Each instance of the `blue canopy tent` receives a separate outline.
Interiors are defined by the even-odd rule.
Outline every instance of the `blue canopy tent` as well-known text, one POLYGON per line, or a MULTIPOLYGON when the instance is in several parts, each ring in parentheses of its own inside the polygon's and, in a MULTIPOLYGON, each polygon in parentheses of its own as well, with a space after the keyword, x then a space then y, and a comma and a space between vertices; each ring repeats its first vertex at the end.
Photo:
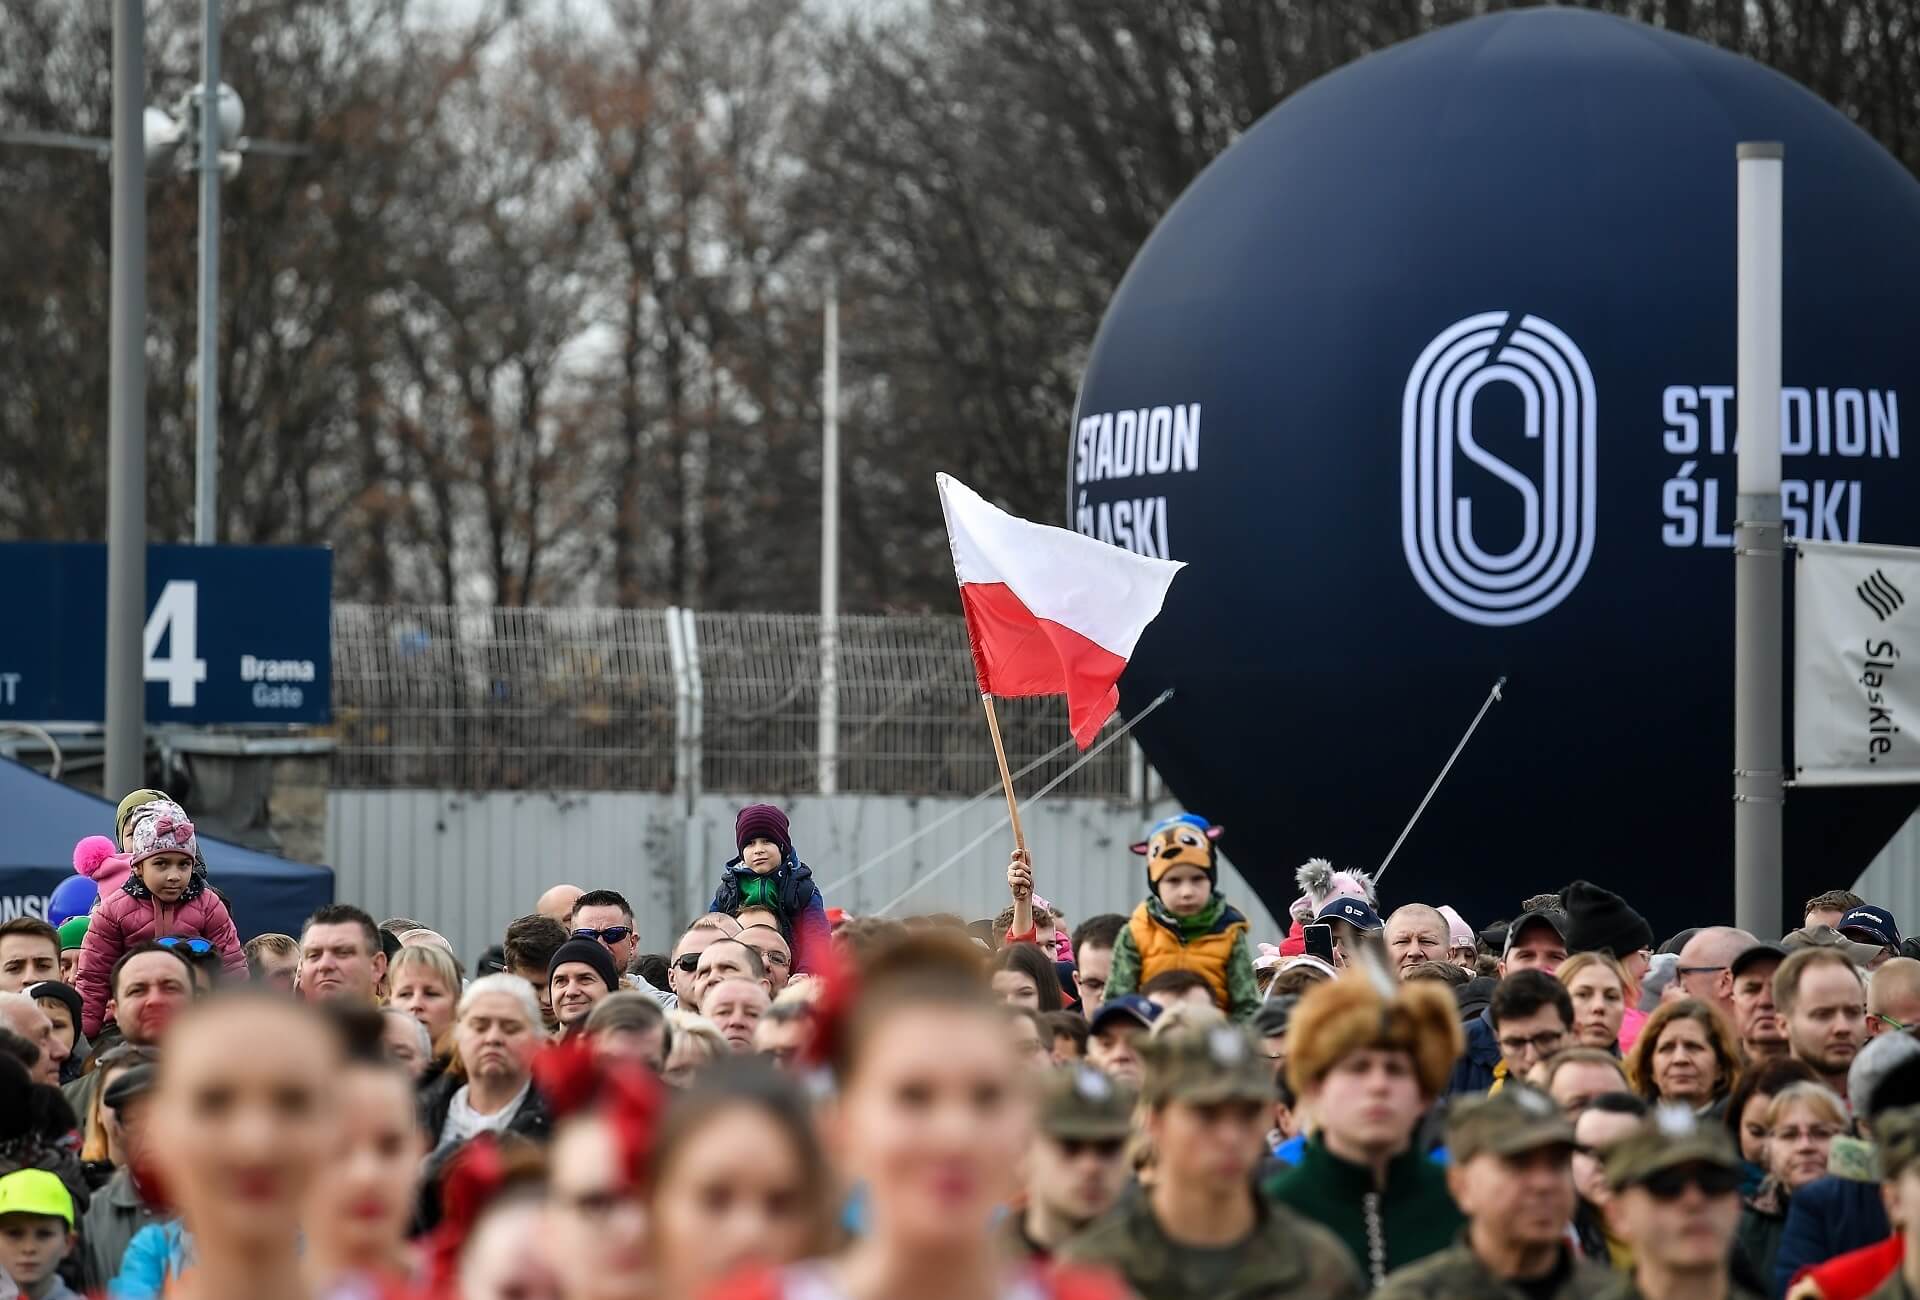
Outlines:
MULTIPOLYGON (((0 920, 20 915, 44 916, 51 891, 73 873, 72 856, 75 843, 87 835, 113 833, 115 804, 49 779, 13 761, 0 759, 0 920)), ((204 836, 199 843, 211 879, 228 898, 242 939, 273 930, 297 935, 307 914, 333 900, 334 882, 330 869, 297 863, 204 836)))

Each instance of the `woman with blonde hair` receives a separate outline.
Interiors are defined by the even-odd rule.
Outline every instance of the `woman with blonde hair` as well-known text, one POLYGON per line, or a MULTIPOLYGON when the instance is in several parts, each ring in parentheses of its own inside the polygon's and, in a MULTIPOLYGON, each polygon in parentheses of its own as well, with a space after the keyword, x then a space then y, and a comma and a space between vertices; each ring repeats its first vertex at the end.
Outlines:
POLYGON ((1721 1118, 1728 1098, 1741 1080, 1741 1056, 1731 1028, 1714 1007, 1696 999, 1686 998, 1660 1006, 1649 1018, 1627 1060, 1628 1076, 1638 1093, 1650 1103, 1684 1105, 1696 1113, 1721 1118))
POLYGON ((730 1051, 729 1045, 714 1022, 697 1014, 676 1008, 666 1013, 670 1029, 670 1050, 661 1079, 670 1086, 681 1089, 690 1085, 700 1070, 713 1061, 724 1058, 730 1051))
POLYGON ((1736 1250, 1746 1257, 1756 1277, 1772 1279, 1792 1194, 1826 1174, 1832 1139, 1848 1132, 1849 1118, 1845 1103, 1823 1084, 1809 1081, 1790 1084, 1776 1093, 1767 1109, 1767 1175, 1756 1192, 1747 1198, 1736 1236, 1736 1250))
POLYGON ((1620 963, 1608 953, 1590 951, 1574 954, 1554 974, 1567 989, 1574 1008, 1573 1031, 1581 1046, 1605 1049, 1620 1055, 1620 1042, 1625 1014, 1634 998, 1632 981, 1620 963))
POLYGON ((408 1013, 426 1027, 436 1057, 444 1056, 449 1049, 448 1037, 463 990, 463 973, 459 963, 449 951, 430 944, 402 945, 389 964, 387 981, 390 992, 387 1001, 388 1007, 408 1013))

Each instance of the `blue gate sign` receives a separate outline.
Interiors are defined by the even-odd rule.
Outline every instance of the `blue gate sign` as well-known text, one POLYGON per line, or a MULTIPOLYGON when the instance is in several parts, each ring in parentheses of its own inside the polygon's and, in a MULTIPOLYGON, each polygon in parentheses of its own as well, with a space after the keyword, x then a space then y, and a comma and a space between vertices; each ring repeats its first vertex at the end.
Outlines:
MULTIPOLYGON (((142 638, 146 718, 153 722, 201 724, 262 723, 326 723, 330 717, 330 630, 331 552, 328 548, 154 545, 147 547, 147 613, 142 638)), ((107 547, 101 543, 0 543, 0 586, 18 613, 9 636, 0 641, 0 720, 98 722, 104 720, 107 547)))

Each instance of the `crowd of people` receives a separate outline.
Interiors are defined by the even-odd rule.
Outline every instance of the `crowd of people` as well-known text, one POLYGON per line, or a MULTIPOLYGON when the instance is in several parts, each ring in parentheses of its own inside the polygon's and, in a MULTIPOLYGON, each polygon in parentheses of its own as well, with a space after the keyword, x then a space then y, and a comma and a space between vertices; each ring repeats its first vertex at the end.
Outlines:
POLYGON ((332 903, 289 933, 241 939, 182 807, 146 789, 122 803, 112 837, 75 853, 102 890, 92 912, 56 927, 28 916, 0 924, 0 1297, 363 1300, 891 1300, 1229 1300, 1236 1297, 1858 1298, 1920 1297, 1920 967, 1891 915, 1844 891, 1817 896, 1779 941, 1716 924, 1661 939, 1626 899, 1584 880, 1516 903, 1514 918, 1473 929, 1453 907, 1410 901, 1386 912, 1366 874, 1307 863, 1287 934, 1264 943, 1219 888, 1215 826, 1181 815, 1149 831, 1140 906, 1069 922, 1035 892, 1035 866, 1016 850, 1000 916, 850 917, 822 899, 779 808, 745 807, 709 909, 684 926, 636 914, 617 888, 554 885, 468 965, 429 923, 332 903))

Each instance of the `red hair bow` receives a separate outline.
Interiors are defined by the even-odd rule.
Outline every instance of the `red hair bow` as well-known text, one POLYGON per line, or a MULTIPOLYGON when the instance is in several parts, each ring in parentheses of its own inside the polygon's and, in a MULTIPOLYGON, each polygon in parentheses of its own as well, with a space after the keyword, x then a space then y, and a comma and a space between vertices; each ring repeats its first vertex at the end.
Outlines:
POLYGON ((555 1120, 596 1109, 614 1129, 628 1176, 634 1186, 646 1185, 656 1133, 665 1104, 664 1088, 649 1070, 624 1062, 610 1062, 596 1057, 583 1034, 541 1050, 531 1066, 534 1082, 555 1120))

